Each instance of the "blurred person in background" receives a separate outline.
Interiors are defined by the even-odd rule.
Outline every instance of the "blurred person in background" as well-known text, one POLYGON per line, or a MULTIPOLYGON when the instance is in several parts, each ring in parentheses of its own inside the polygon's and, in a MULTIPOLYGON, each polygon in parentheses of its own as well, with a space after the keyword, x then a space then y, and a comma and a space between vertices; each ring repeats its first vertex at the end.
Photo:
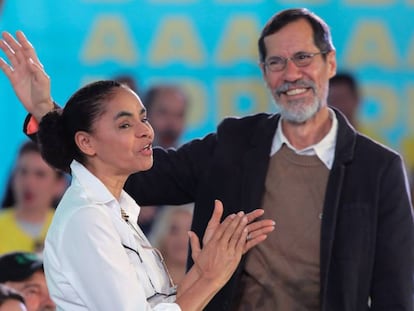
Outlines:
POLYGON ((19 293, 6 285, 0 284, 0 311, 27 311, 27 310, 23 296, 19 293))
POLYGON ((3 284, 15 290, 23 296, 28 311, 52 311, 56 309, 56 307, 50 297, 45 277, 42 260, 36 254, 27 252, 12 252, 2 255, 0 258, 0 284, 3 284))
POLYGON ((180 283, 185 274, 188 253, 189 249, 188 240, 188 232, 191 228, 192 217, 193 213, 193 204, 186 204, 188 205, 169 206, 165 206, 158 214, 154 221, 152 229, 149 238, 152 245, 160 250, 165 260, 165 262, 175 283, 180 283))
POLYGON ((139 95, 140 94, 138 84, 136 80, 132 75, 128 74, 120 74, 115 76, 111 79, 113 80, 126 85, 137 94, 139 95))
POLYGON ((150 88, 146 93, 144 100, 144 104, 147 110, 149 120, 154 128, 155 136, 154 146, 159 146, 165 149, 178 147, 180 139, 185 129, 187 112, 188 110, 188 100, 186 95, 179 87, 171 85, 157 85, 150 88))
POLYGON ((354 128, 358 128, 358 109, 360 106, 361 99, 359 87, 357 82, 355 78, 351 73, 345 72, 339 72, 329 80, 328 104, 338 109, 342 112, 354 128))
POLYGON ((62 172, 58 172, 46 163, 41 156, 38 145, 32 141, 28 141, 22 145, 19 151, 16 162, 11 181, 15 202, 14 206, 0 210, 0 254, 13 251, 43 252, 43 245, 47 230, 51 222, 54 212, 53 203, 56 198, 62 195, 66 187, 67 182, 65 177, 62 172))
MULTIPOLYGON (((166 149, 171 148, 178 148, 180 139, 185 129, 187 112, 188 112, 188 100, 186 95, 179 86, 161 84, 152 86, 146 93, 143 104, 146 106, 149 121, 153 127, 155 134, 154 146, 158 146, 166 149)), ((152 228, 153 222, 156 216, 163 208, 163 206, 142 206, 138 221, 139 224, 145 233, 150 233, 152 228)))

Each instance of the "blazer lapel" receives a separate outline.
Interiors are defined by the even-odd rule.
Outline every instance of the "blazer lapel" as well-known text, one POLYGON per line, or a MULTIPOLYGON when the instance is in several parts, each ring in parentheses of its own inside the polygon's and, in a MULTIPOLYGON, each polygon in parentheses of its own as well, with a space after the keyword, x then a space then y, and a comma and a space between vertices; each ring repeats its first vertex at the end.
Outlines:
POLYGON ((322 310, 324 310, 324 303, 328 286, 329 273, 336 227, 338 211, 340 207, 340 202, 343 182, 346 171, 347 164, 353 159, 356 140, 356 132, 347 122, 340 112, 332 108, 335 112, 338 120, 338 129, 335 153, 335 158, 333 166, 331 170, 326 191, 323 213, 321 232, 320 265, 321 281, 321 294, 322 310))
POLYGON ((252 136, 250 143, 251 148, 245 153, 243 160, 243 171, 242 192, 241 190, 242 198, 243 210, 248 212, 261 207, 261 203, 263 195, 266 176, 269 162, 270 151, 273 139, 279 119, 279 115, 272 115, 261 121, 259 125, 256 128, 255 132, 252 136))

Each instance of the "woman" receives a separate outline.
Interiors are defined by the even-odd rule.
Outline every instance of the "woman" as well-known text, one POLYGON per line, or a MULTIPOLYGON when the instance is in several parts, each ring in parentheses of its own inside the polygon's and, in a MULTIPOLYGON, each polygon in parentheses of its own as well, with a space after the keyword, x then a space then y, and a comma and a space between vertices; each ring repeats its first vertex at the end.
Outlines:
POLYGON ((44 240, 49 226, 53 217, 56 198, 60 198, 64 192, 67 186, 66 178, 62 172, 56 170, 48 165, 42 157, 38 144, 32 141, 28 141, 23 144, 19 150, 15 166, 10 178, 10 184, 14 199, 13 205, 3 207, 0 211, 0 254, 6 253, 18 250, 20 251, 35 252, 41 254, 43 250, 44 240))
POLYGON ((41 111, 49 111, 48 92, 44 92, 44 85, 49 84, 49 80, 32 47, 22 33, 17 32, 17 42, 9 33, 3 33, 4 41, 0 39, 0 47, 8 57, 11 67, 1 60, 0 67, 10 80, 16 92, 28 111, 33 112, 37 120, 41 120, 39 135, 43 156, 52 166, 72 173, 72 183, 63 197, 57 209, 45 242, 45 271, 52 298, 62 310, 168 310, 201 310, 214 295, 227 281, 236 268, 242 254, 265 239, 267 234, 274 229, 274 222, 270 220, 252 221, 263 214, 263 209, 247 214, 230 215, 220 224, 223 208, 218 201, 204 236, 202 251, 195 233, 189 233, 193 259, 195 263, 181 283, 175 288, 169 279, 158 252, 152 248, 136 224, 139 208, 136 204, 122 189, 129 174, 149 169, 152 165, 152 151, 153 131, 146 118, 146 112, 137 95, 128 88, 112 81, 101 81, 82 88, 71 97, 63 111, 56 110, 45 116, 41 111))
POLYGON ((149 235, 149 239, 152 245, 161 251, 164 257, 166 264, 175 283, 180 283, 185 275, 188 252, 188 237, 187 233, 190 229, 193 215, 193 204, 185 204, 187 205, 169 206, 163 206, 156 216, 149 235))
POLYGON ((249 248, 246 243, 248 232, 248 217, 241 213, 227 217, 220 225, 222 206, 217 202, 210 226, 206 232, 204 248, 200 249, 198 238, 191 232, 190 238, 195 264, 177 288, 172 283, 158 251, 152 247, 136 223, 140 207, 122 190, 126 180, 131 173, 150 169, 153 163, 152 152, 153 131, 146 117, 146 112, 138 96, 128 87, 113 81, 99 81, 83 87, 71 97, 63 110, 56 110, 43 117, 40 123, 38 136, 44 157, 52 166, 72 173, 72 183, 59 204, 46 238, 44 255, 45 271, 50 292, 58 307, 65 310, 162 310, 201 310, 230 277, 239 263, 242 253, 249 248))

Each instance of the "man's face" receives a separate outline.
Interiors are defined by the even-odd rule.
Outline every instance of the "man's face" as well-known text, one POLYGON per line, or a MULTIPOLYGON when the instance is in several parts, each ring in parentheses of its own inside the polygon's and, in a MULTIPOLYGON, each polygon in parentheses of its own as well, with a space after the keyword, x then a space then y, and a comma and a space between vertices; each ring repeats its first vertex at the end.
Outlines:
POLYGON ((34 273, 31 277, 23 281, 19 282, 6 282, 5 285, 10 287, 14 289, 20 293, 25 299, 26 305, 28 311, 49 311, 54 310, 57 308, 49 296, 49 292, 46 283, 45 274, 41 271, 39 271, 34 273))
POLYGON ((178 140, 182 134, 185 126, 186 108, 186 100, 183 94, 179 90, 173 89, 164 89, 155 98, 148 115, 149 120, 154 129, 156 143, 165 148, 176 147, 178 143, 178 140))
MULTIPOLYGON (((327 105, 327 96, 329 83, 329 79, 335 74, 336 68, 335 52, 331 51, 326 56, 326 60, 323 59, 323 55, 319 54, 314 56, 311 63, 304 67, 298 67, 289 59, 286 66, 283 70, 275 72, 270 71, 265 65, 261 65, 265 81, 276 103, 279 107, 284 118, 295 123, 302 123, 313 117, 322 107, 327 105)), ((288 58, 299 53, 317 53, 321 52, 314 43, 313 36, 313 30, 309 23, 303 18, 288 24, 277 32, 264 38, 267 55, 266 56, 265 62, 270 60, 274 57, 279 57, 288 58)))
POLYGON ((36 210, 48 208, 52 205, 53 199, 58 195, 59 187, 59 180, 56 173, 42 158, 38 152, 28 152, 21 155, 18 160, 13 179, 13 187, 17 205, 22 208, 36 210))

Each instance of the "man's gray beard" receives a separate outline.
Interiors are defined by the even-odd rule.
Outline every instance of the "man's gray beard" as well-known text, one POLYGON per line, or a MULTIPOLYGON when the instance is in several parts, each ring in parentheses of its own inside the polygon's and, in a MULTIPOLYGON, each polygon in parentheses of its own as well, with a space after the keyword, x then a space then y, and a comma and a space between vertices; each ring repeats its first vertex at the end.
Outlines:
POLYGON ((283 119, 292 123, 301 124, 305 122, 311 118, 321 109, 322 105, 319 99, 315 97, 313 105, 302 105, 304 104, 299 102, 289 103, 290 107, 293 106, 304 106, 297 109, 287 109, 275 100, 275 102, 283 119))

